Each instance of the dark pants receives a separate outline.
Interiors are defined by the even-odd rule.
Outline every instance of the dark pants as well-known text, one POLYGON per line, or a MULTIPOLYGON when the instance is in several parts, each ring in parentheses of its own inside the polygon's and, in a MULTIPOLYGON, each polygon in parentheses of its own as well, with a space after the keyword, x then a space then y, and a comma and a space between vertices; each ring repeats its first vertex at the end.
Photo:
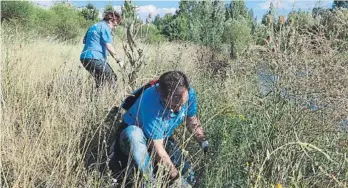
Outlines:
POLYGON ((105 61, 100 60, 96 59, 82 59, 80 60, 85 69, 91 73, 94 78, 96 83, 96 87, 98 88, 104 84, 106 82, 107 82, 112 86, 116 93, 117 91, 117 76, 111 68, 109 64, 105 61))

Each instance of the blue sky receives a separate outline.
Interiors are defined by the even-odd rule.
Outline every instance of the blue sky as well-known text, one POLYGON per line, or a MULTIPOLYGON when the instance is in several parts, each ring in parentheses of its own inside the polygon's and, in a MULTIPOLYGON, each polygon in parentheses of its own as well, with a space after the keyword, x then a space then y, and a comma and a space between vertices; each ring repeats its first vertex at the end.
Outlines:
MULTIPOLYGON (((306 10, 310 10, 317 5, 324 7, 331 7, 333 0, 320 0, 322 1, 314 0, 260 0, 247 0, 246 5, 249 9, 252 8, 256 17, 257 15, 259 21, 268 9, 271 2, 275 5, 276 11, 279 15, 287 15, 292 9, 299 10, 297 9, 306 10)), ((141 19, 145 19, 150 13, 154 16, 158 14, 162 16, 167 13, 174 13, 177 9, 179 4, 179 0, 163 1, 156 1, 132 0, 138 7, 138 14, 141 19)), ((78 7, 82 7, 90 3, 94 4, 102 13, 104 7, 108 4, 112 4, 115 8, 115 9, 120 11, 122 5, 124 1, 78 1, 69 0, 72 4, 78 7)), ((48 7, 52 5, 55 1, 49 0, 44 1, 33 1, 36 3, 48 7)))

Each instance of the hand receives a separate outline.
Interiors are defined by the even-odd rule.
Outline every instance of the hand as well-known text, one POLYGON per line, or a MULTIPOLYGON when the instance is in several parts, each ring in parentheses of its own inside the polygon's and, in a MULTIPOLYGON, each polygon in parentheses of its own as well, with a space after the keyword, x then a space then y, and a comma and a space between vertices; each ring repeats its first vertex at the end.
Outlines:
POLYGON ((205 155, 207 153, 209 148, 209 144, 208 141, 205 141, 201 143, 201 147, 203 150, 205 155))
POLYGON ((174 167, 173 167, 170 172, 170 178, 173 182, 174 181, 179 177, 179 173, 177 169, 174 167))

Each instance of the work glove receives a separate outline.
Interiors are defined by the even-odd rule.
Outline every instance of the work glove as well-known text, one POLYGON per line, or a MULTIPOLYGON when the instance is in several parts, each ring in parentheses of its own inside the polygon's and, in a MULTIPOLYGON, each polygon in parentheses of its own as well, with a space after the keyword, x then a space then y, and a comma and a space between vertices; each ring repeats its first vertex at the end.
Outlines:
POLYGON ((201 143, 201 147, 203 150, 205 155, 206 154, 207 154, 209 148, 209 144, 207 140, 201 143))

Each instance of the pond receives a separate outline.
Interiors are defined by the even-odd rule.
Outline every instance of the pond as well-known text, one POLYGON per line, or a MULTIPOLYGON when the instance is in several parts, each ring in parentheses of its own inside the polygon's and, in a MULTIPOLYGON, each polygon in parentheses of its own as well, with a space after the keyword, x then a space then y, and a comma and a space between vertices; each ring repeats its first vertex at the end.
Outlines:
MULTIPOLYGON (((296 96, 282 87, 281 92, 281 97, 285 99, 293 102, 305 107, 309 110, 312 111, 316 111, 325 108, 325 107, 330 104, 321 104, 320 99, 320 94, 313 94, 309 96, 303 97, 296 96)), ((281 80, 280 76, 273 73, 270 70, 266 69, 260 69, 257 74, 257 79, 259 83, 259 89, 262 96, 266 96, 275 90, 276 86, 276 83, 280 81, 281 80)), ((341 120, 339 123, 339 128, 340 132, 344 132, 348 133, 348 115, 346 118, 341 120)), ((306 75, 303 73, 298 73, 297 75, 299 78, 306 75)))

